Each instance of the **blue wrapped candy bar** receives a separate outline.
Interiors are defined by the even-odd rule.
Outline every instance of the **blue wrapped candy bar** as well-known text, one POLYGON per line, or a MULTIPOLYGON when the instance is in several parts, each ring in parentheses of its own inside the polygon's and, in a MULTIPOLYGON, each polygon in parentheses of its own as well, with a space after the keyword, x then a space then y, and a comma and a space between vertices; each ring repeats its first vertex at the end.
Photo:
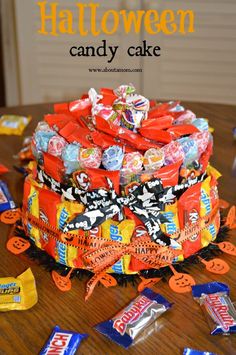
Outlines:
POLYGON ((11 209, 15 208, 16 206, 11 196, 6 183, 0 180, 0 212, 2 212, 11 209))
POLYGON ((101 323, 95 326, 95 329, 109 338, 113 341, 125 348, 127 348, 132 345, 136 337, 148 326, 152 323, 166 311, 172 306, 162 295, 155 293, 152 289, 145 288, 127 307, 122 310, 117 314, 110 320, 101 323))
POLYGON ((213 353, 212 352, 202 351, 201 351, 188 348, 185 348, 183 354, 184 355, 217 355, 213 353))
POLYGON ((207 317, 210 327, 211 331, 211 335, 222 334, 227 335, 231 333, 236 333, 236 311, 232 302, 229 297, 229 288, 226 284, 218 282, 212 282, 204 284, 197 285, 192 287, 192 293, 195 300, 199 303, 207 317))
POLYGON ((68 355, 74 355, 77 350, 82 340, 88 336, 87 334, 83 334, 77 333, 70 331, 65 330, 61 330, 59 326, 55 326, 51 335, 48 341, 45 345, 43 349, 41 350, 39 355, 55 354, 68 355))

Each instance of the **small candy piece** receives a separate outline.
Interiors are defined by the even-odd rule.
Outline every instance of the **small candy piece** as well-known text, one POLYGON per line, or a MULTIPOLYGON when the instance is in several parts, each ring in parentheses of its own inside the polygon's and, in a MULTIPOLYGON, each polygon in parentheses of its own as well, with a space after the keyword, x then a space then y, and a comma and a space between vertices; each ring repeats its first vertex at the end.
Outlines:
POLYGON ((94 147, 96 148, 86 148, 88 149, 82 148, 80 149, 79 158, 79 160, 81 168, 99 168, 100 164, 101 164, 102 154, 101 149, 94 147))
POLYGON ((147 288, 145 288, 127 307, 122 310, 111 319, 107 321, 101 323, 95 326, 95 329, 109 338, 113 341, 125 348, 131 346, 136 338, 141 332, 158 318, 171 307, 171 304, 162 296, 147 288))
POLYGON ((229 297, 229 288, 226 284, 218 282, 212 282, 204 284, 197 285, 192 287, 192 293, 194 298, 200 305, 203 310, 206 317, 208 321, 211 331, 211 335, 222 334, 227 334, 236 333, 236 311, 232 302, 229 297))
POLYGON ((143 162, 145 170, 149 170, 154 171, 160 169, 161 167, 164 163, 164 155, 163 150, 159 149, 152 148, 148 150, 147 150, 144 155, 144 159, 143 162))
POLYGON ((184 161, 184 165, 188 165, 189 164, 193 161, 198 159, 198 148, 197 144, 195 140, 189 137, 184 137, 186 138, 181 138, 177 140, 180 143, 185 155, 184 161))
POLYGON ((119 146, 117 146, 113 145, 105 150, 102 157, 102 163, 105 169, 108 170, 120 170, 124 157, 124 153, 123 149, 119 146))
MULTIPOLYGON (((179 124, 183 125, 181 124, 192 124, 196 118, 196 116, 192 111, 188 110, 187 110, 183 112, 182 112, 176 119, 174 123, 175 124, 179 125, 179 124)), ((179 111, 175 111, 171 110, 173 112, 177 112, 179 111)))
POLYGON ((1 116, 0 117, 0 134, 11 135, 22 135, 22 134, 24 130, 31 120, 31 116, 26 116, 28 117, 23 116, 11 115, 3 115, 1 116))
POLYGON ((16 278, 12 277, 0 278, 0 311, 21 310, 26 310, 32 307, 37 303, 38 299, 35 281, 33 274, 30 268, 29 268, 16 278))
POLYGON ((235 126, 232 130, 233 135, 233 139, 236 140, 236 128, 235 126))
POLYGON ((199 156, 205 151, 208 145, 209 141, 211 138, 211 133, 210 135, 209 131, 201 131, 203 132, 198 132, 193 134, 191 137, 191 138, 195 140, 198 148, 198 152, 199 156))
POLYGON ((10 209, 14 209, 16 206, 11 196, 7 186, 6 183, 0 180, 0 212, 2 212, 10 209))
POLYGON ((42 131, 51 131, 50 127, 47 122, 44 121, 40 121, 37 126, 35 130, 35 132, 42 131))
POLYGON ((88 336, 87 334, 82 334, 66 330, 61 330, 59 326, 55 326, 50 336, 50 337, 42 350, 41 350, 39 355, 56 354, 67 355, 71 355, 75 354, 82 340, 88 336))
POLYGON ((128 84, 130 85, 120 85, 116 90, 115 88, 114 93, 119 97, 124 98, 128 95, 130 95, 134 93, 135 91, 135 86, 134 88, 133 84, 128 84))
POLYGON ((215 354, 211 352, 205 351, 201 351, 188 348, 185 348, 183 354, 184 355, 218 355, 216 354, 215 354))
POLYGON ((126 97, 126 100, 124 104, 125 108, 125 109, 122 115, 121 122, 121 126, 131 130, 134 131, 141 126, 141 122, 147 118, 150 104, 149 106, 149 100, 142 96, 140 95, 134 94, 126 97))
POLYGON ((79 169, 79 157, 80 145, 75 143, 70 143, 72 144, 67 144, 64 148, 62 152, 62 158, 64 162, 64 165, 66 169, 66 174, 70 174, 79 169))
POLYGON ((198 118, 196 119, 191 123, 201 131, 208 131, 209 129, 208 121, 206 119, 202 118, 198 118))
POLYGON ((129 153, 125 154, 123 162, 122 170, 129 174, 136 174, 142 171, 143 157, 139 152, 132 152, 134 153, 129 153))
MULTIPOLYGON (((37 151, 40 151, 47 152, 48 148, 48 144, 50 139, 57 134, 56 133, 56 132, 51 130, 47 130, 43 131, 40 130, 36 132, 34 136, 33 141, 35 141, 35 147, 37 151)), ((32 149, 33 151, 34 153, 34 149, 32 149)))
POLYGON ((163 152, 164 156, 164 161, 165 165, 169 165, 184 160, 185 156, 183 149, 181 145, 178 141, 172 141, 172 142, 166 145, 161 148, 163 152))
POLYGON ((50 139, 48 143, 48 153, 54 156, 59 157, 61 156, 62 152, 66 145, 66 142, 64 138, 58 135, 56 135, 51 138, 50 139))

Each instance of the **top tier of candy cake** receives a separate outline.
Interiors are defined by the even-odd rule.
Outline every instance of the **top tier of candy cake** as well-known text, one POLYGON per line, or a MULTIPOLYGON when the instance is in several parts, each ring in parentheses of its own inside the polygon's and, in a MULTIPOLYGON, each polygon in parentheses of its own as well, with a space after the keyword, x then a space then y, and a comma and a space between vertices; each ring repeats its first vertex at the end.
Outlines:
POLYGON ((219 227, 219 214, 217 208, 218 195, 216 186, 217 172, 209 164, 213 142, 206 118, 196 118, 194 113, 186 109, 177 102, 157 103, 135 93, 133 85, 122 85, 117 90, 101 89, 99 95, 93 88, 79 100, 66 104, 54 105, 55 113, 45 115, 44 120, 38 124, 33 137, 32 146, 35 162, 30 165, 31 173, 25 181, 23 208, 23 221, 26 233, 38 247, 44 250, 60 263, 74 268, 88 268, 95 272, 101 263, 105 263, 104 270, 117 273, 132 273, 152 267, 156 268, 180 261, 204 247, 216 238, 219 227), (90 251, 98 250, 105 242, 109 252, 106 256, 107 263, 102 258, 88 257, 90 251), (114 248, 121 248, 120 253, 113 254, 114 248), (162 259, 156 257, 161 253, 166 256, 162 259), (136 248, 143 246, 143 252, 136 248), (151 256, 150 247, 155 255, 151 256), (122 250, 122 243, 127 249, 122 250))

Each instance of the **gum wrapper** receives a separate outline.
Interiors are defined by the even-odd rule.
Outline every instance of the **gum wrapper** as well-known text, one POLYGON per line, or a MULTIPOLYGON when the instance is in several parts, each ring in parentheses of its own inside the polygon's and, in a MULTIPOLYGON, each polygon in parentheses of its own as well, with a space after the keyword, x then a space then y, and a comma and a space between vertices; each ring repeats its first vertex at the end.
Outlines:
POLYGON ((2 212, 6 210, 13 209, 16 207, 16 206, 11 196, 7 186, 6 183, 0 180, 0 212, 2 212))
POLYGON ((218 282, 213 282, 204 284, 197 285, 192 287, 192 293, 195 300, 199 303, 205 314, 207 318, 211 331, 211 335, 215 335, 220 334, 228 335, 232 333, 236 333, 236 311, 232 302, 229 297, 229 288, 226 284, 218 282))
POLYGON ((87 334, 82 334, 66 330, 62 330, 59 326, 55 326, 50 337, 48 341, 40 352, 39 355, 55 354, 66 355, 71 355, 75 354, 82 340, 88 336, 87 334))
POLYGON ((11 135, 22 135, 22 134, 24 130, 31 120, 31 116, 26 116, 28 117, 23 116, 11 115, 2 115, 0 118, 0 134, 11 135))
POLYGON ((26 310, 32 307, 37 303, 38 299, 34 276, 30 268, 24 272, 16 278, 12 277, 0 278, 0 311, 4 312, 12 310, 26 310))
POLYGON ((218 355, 216 354, 211 352, 203 351, 196 350, 188 348, 185 348, 183 354, 184 355, 218 355))
POLYGON ((95 329, 109 338, 113 341, 125 348, 127 348, 132 345, 134 341, 141 332, 158 318, 166 311, 172 306, 165 298, 150 289, 146 288, 126 307, 117 314, 110 320, 101 323, 96 326, 95 325, 95 329))

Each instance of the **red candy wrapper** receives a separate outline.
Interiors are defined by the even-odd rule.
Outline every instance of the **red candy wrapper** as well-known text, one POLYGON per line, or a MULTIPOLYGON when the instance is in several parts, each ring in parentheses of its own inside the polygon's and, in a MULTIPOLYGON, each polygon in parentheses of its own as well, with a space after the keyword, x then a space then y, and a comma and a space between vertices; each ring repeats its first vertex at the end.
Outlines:
POLYGON ((165 298, 150 289, 146 288, 126 307, 117 314, 110 320, 101 323, 96 326, 95 325, 95 329, 109 338, 113 341, 125 348, 127 348, 133 344, 135 340, 141 332, 158 318, 169 309, 171 305, 165 298))

